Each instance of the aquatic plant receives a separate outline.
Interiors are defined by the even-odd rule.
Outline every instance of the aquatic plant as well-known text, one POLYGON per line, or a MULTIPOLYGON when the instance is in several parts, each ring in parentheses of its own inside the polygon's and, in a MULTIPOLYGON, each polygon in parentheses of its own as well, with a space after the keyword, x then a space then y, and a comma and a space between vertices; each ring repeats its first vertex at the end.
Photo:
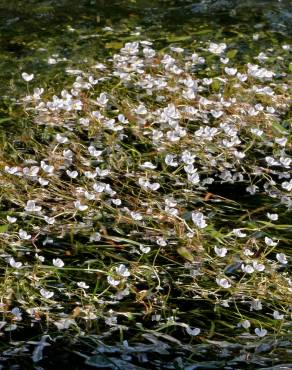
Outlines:
MULTIPOLYGON (((4 280, 0 290, 3 336, 11 335, 27 325, 46 335, 37 342, 33 358, 36 363, 42 359, 42 352, 56 329, 72 333, 79 338, 95 339, 100 345, 112 345, 115 340, 128 349, 146 342, 159 343, 161 355, 170 348, 163 341, 175 343, 191 354, 195 344, 226 338, 226 330, 232 329, 234 334, 230 341, 243 344, 247 339, 258 346, 260 340, 270 343, 288 336, 288 331, 292 288, 287 267, 289 259, 287 252, 291 229, 287 217, 291 204, 291 135, 286 117, 289 109, 286 59, 268 50, 259 54, 253 63, 241 64, 228 57, 229 47, 226 43, 202 43, 193 51, 173 46, 163 52, 157 52, 150 41, 141 40, 127 43, 110 58, 79 70, 67 69, 67 74, 73 76, 72 86, 58 92, 42 87, 32 88, 34 74, 21 73, 31 92, 20 101, 34 128, 25 149, 11 156, 8 148, 2 155, 1 183, 2 187, 1 262, 4 280)), ((26 351, 32 343, 19 343, 18 351, 26 351)), ((284 56, 290 51, 286 45, 282 51, 284 56)), ((10 348, 5 355, 16 354, 10 348)))

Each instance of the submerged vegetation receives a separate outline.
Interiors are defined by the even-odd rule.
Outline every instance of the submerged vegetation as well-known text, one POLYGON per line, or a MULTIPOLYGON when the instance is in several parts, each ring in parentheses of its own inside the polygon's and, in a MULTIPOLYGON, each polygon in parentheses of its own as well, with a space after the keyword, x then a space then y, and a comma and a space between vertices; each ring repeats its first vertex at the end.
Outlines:
MULTIPOLYGON (((184 44, 190 40, 182 37, 169 37, 168 45, 155 48, 155 38, 143 37, 138 29, 128 41, 107 43, 111 53, 103 58, 89 58, 78 64, 65 65, 62 82, 57 85, 42 82, 34 70, 23 70, 19 75, 28 90, 15 104, 14 109, 21 112, 26 127, 21 133, 16 126, 15 139, 1 142, 1 206, 0 245, 1 251, 0 326, 2 361, 4 365, 23 361, 31 366, 53 366, 54 353, 62 359, 64 347, 83 367, 119 369, 172 369, 265 368, 289 362, 291 351, 291 314, 292 282, 288 267, 290 257, 292 189, 291 168, 291 115, 289 108, 290 44, 283 42, 276 48, 259 48, 259 33, 252 34, 252 42, 258 51, 252 58, 237 57, 242 52, 234 42, 228 43, 225 38, 192 40, 192 46, 184 44)), ((62 55, 51 55, 46 61, 51 66, 64 62, 62 55)), ((112 33, 113 27, 106 26, 100 32, 104 34, 112 33)))

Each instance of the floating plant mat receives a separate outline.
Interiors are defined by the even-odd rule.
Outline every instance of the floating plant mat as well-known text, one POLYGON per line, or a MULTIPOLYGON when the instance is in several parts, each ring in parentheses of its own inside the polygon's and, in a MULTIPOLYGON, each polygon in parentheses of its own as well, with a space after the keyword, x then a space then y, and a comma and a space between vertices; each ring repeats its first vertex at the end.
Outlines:
MULTIPOLYGON (((291 118, 289 107, 290 46, 282 34, 261 26, 246 36, 240 23, 219 28, 213 40, 214 23, 205 18, 200 29, 185 20, 183 32, 173 32, 171 23, 158 35, 156 22, 174 17, 171 7, 157 13, 148 5, 141 8, 132 5, 134 22, 125 29, 125 20, 112 24, 102 24, 97 31, 86 25, 86 17, 79 29, 67 28, 59 32, 79 44, 78 50, 51 51, 62 40, 60 35, 48 40, 49 50, 27 51, 31 59, 44 52, 43 57, 29 64, 24 56, 18 74, 14 74, 2 105, 0 237, 1 255, 1 360, 5 366, 17 363, 27 366, 55 368, 57 363, 73 362, 77 368, 142 369, 155 368, 176 369, 241 368, 271 368, 291 362, 291 275, 289 269, 291 234, 291 118), (146 32, 144 15, 152 13, 152 22, 146 32), (94 51, 86 57, 90 44, 94 51)), ((87 18, 92 21, 91 7, 87 18)), ((36 46, 44 45, 45 37, 36 46)))

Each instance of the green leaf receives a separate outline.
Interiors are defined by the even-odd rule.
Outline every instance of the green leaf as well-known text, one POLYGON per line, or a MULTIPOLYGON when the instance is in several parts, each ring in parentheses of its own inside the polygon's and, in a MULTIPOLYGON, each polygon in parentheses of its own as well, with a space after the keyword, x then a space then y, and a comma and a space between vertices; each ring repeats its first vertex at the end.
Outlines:
POLYGON ((226 53, 226 55, 229 59, 233 59, 236 55, 238 51, 239 50, 233 49, 229 51, 226 53))
POLYGON ((113 42, 109 42, 105 44, 105 48, 108 49, 121 49, 123 47, 123 43, 121 42, 115 41, 111 41, 113 42))
POLYGON ((177 251, 180 256, 189 261, 192 262, 194 261, 194 257, 191 252, 190 250, 185 247, 180 247, 176 249, 178 250, 177 251))
POLYGON ((277 122, 273 122, 272 127, 277 131, 281 133, 287 133, 287 129, 286 131, 285 129, 281 124, 277 122))
POLYGON ((211 85, 212 89, 212 90, 217 91, 219 91, 221 85, 219 80, 218 82, 217 78, 215 81, 214 79, 211 85))
POLYGON ((8 229, 9 224, 2 224, 4 225, 0 225, 0 233, 5 233, 8 229))
POLYGON ((13 119, 10 117, 6 117, 8 118, 0 118, 0 124, 6 122, 10 121, 13 119))
POLYGON ((174 42, 187 41, 191 40, 191 36, 187 35, 182 36, 170 35, 169 37, 168 35, 167 41, 170 42, 174 42))

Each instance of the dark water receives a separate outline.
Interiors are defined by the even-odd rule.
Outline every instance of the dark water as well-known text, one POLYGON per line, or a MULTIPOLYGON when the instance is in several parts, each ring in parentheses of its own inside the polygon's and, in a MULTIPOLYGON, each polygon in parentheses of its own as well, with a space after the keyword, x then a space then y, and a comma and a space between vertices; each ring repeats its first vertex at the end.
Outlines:
POLYGON ((249 62, 253 57, 266 48, 281 49, 282 45, 291 42, 292 30, 292 2, 288 0, 128 0, 49 0, 45 1, 35 0, 0 0, 0 129, 0 140, 5 141, 15 138, 15 133, 24 129, 24 117, 17 101, 27 93, 27 86, 20 76, 22 72, 35 73, 33 87, 43 87, 47 91, 60 91, 71 82, 65 72, 66 68, 77 68, 101 60, 115 52, 127 41, 146 39, 153 41, 156 50, 162 49, 170 44, 194 50, 200 41, 208 40, 226 42, 236 53, 235 58, 244 63, 249 62), (258 35, 258 47, 254 44, 253 35, 258 35), (51 58, 58 60, 57 64, 48 64, 51 58))
POLYGON ((202 0, 198 1, 162 0, 51 0, 46 1, 28 0, 0 0, 0 95, 10 97, 22 95, 25 84, 19 79, 23 70, 36 73, 36 82, 42 82, 42 85, 50 84, 59 85, 64 77, 64 66, 77 65, 91 59, 99 59, 108 55, 127 41, 142 38, 149 38, 155 41, 156 48, 161 48, 170 43, 174 43, 191 48, 196 40, 224 40, 240 50, 238 56, 247 60, 254 51, 249 48, 251 37, 254 33, 260 34, 260 46, 277 47, 280 42, 286 42, 291 38, 292 28, 292 6, 290 0, 236 0, 202 0), (68 59, 53 65, 48 64, 48 60, 53 54, 59 58, 68 59), (114 31, 105 31, 103 27, 111 27, 114 31))

